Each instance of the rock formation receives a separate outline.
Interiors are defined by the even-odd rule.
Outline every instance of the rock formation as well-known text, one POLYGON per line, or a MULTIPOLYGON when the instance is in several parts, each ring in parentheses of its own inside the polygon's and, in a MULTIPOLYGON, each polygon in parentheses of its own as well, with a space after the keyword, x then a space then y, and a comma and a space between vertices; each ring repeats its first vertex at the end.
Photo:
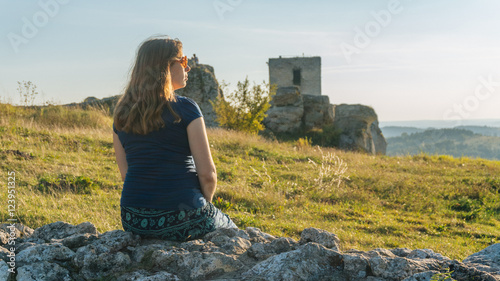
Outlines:
POLYGON ((294 133, 304 130, 306 131, 315 128, 321 128, 327 125, 332 125, 336 128, 341 130, 340 141, 339 145, 341 149, 364 151, 373 154, 385 154, 387 144, 383 135, 378 126, 378 121, 376 113, 371 107, 360 105, 346 105, 348 104, 334 105, 330 104, 328 96, 318 95, 306 95, 300 94, 298 87, 279 87, 271 103, 271 107, 266 113, 268 116, 264 119, 264 123, 267 128, 274 133, 294 133))
POLYGON ((343 104, 339 105, 335 105, 335 113, 334 126, 342 131, 339 147, 343 149, 355 150, 361 148, 366 151, 373 154, 385 154, 387 145, 386 141, 378 125, 378 118, 373 108, 358 104, 354 105, 343 104))
POLYGON ((0 225, 0 280, 15 280, 19 281, 38 280, 50 281, 89 280, 143 281, 164 280, 330 280, 393 281, 397 280, 414 281, 430 280, 432 276, 439 274, 453 278, 448 280, 478 280, 489 281, 500 280, 500 244, 494 244, 462 261, 452 260, 428 249, 375 249, 367 252, 355 250, 342 251, 339 247, 339 238, 334 234, 315 228, 303 229, 299 242, 287 237, 275 237, 250 226, 245 229, 223 229, 207 234, 202 239, 185 242, 176 242, 153 239, 144 239, 123 230, 115 230, 99 233, 94 225, 89 222, 73 225, 59 221, 33 230, 20 224, 11 225, 7 224, 0 225), (16 274, 10 274, 8 270, 14 265, 16 274), (11 241, 15 241, 15 245, 7 245, 11 241), (10 252, 14 246, 15 256, 10 252))
POLYGON ((210 101, 215 101, 218 96, 222 94, 218 83, 216 79, 213 67, 209 65, 195 63, 194 60, 189 60, 189 65, 191 69, 188 75, 189 79, 185 88, 176 90, 177 95, 190 97, 197 102, 204 116, 206 126, 211 127, 217 127, 216 116, 210 101))
POLYGON ((282 87, 278 88, 271 102, 271 108, 266 112, 267 116, 264 120, 264 125, 274 133, 295 132, 301 129, 309 130, 310 129, 333 123, 334 117, 333 107, 329 102, 328 96, 312 95, 304 95, 300 93, 297 87, 293 86, 291 87, 282 87))

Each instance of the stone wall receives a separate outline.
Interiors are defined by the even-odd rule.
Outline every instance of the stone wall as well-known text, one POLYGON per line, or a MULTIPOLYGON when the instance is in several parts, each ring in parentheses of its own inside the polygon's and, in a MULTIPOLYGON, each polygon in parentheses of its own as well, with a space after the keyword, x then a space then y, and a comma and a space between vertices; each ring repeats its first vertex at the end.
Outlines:
POLYGON ((317 228, 308 228, 303 230, 299 241, 285 237, 276 237, 251 226, 244 229, 223 229, 207 234, 201 239, 182 243, 155 239, 144 239, 123 230, 113 230, 100 234, 91 222, 73 225, 60 221, 45 225, 34 230, 19 224, 0 224, 0 280, 35 281, 105 280, 126 281, 206 280, 277 280, 388 281, 429 281, 434 275, 446 274, 459 281, 479 280, 486 281, 500 280, 500 243, 492 245, 460 261, 450 259, 429 249, 375 249, 370 251, 344 250, 339 247, 340 239, 334 234, 317 228), (15 274, 8 273, 11 266, 15 266, 15 274), (15 241, 15 246, 8 245, 9 241, 15 241))
POLYGON ((300 92, 305 95, 321 95, 321 57, 303 57, 283 58, 279 58, 270 58, 268 62, 270 79, 269 78, 270 84, 276 84, 278 88, 283 87, 298 86, 300 92), (300 70, 300 85, 295 85, 293 82, 293 70, 300 70))

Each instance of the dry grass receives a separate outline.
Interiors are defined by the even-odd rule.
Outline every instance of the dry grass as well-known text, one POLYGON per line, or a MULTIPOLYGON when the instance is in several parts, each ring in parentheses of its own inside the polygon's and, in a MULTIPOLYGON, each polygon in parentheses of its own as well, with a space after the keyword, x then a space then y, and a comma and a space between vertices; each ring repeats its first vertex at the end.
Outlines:
MULTIPOLYGON (((341 239, 343 249, 355 248, 365 250, 381 247, 430 248, 452 258, 461 259, 500 240, 500 200, 498 195, 500 186, 500 162, 443 156, 430 156, 424 155, 400 157, 375 156, 311 146, 302 142, 283 143, 267 140, 258 136, 220 129, 207 129, 218 174, 218 189, 215 204, 233 217, 239 227, 254 226, 277 236, 289 236, 297 240, 305 227, 317 227, 336 233, 341 239)), ((93 119, 87 123, 63 122, 64 117, 59 118, 61 125, 40 119, 34 115, 35 109, 25 109, 0 104, 0 166, 2 170, 1 185, 7 186, 7 172, 16 171, 16 186, 17 217, 19 221, 34 228, 59 220, 75 224, 91 220, 101 232, 121 228, 119 203, 122 184, 115 161, 112 144, 111 117, 99 112, 89 113, 78 109, 63 116, 79 115, 73 120, 93 119), (77 182, 72 187, 68 187, 71 181, 77 182)), ((0 211, 0 219, 5 222, 8 214, 5 208, 0 211)), ((8 202, 5 189, 0 195, 0 202, 8 202)))

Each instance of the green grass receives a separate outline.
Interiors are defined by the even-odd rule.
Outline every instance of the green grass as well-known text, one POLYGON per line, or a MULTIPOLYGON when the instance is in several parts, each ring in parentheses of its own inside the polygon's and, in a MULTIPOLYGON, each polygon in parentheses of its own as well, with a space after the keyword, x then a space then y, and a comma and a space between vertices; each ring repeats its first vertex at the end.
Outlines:
MULTIPOLYGON (((298 240, 304 227, 317 227, 337 234, 341 240, 341 248, 367 250, 378 248, 430 248, 451 258, 460 259, 500 241, 500 161, 425 155, 399 157, 375 156, 287 142, 270 141, 260 137, 219 129, 207 129, 218 174, 218 187, 214 204, 230 215, 240 228, 252 226, 277 236, 288 236, 298 240)), ((64 221, 74 224, 89 221, 95 224, 100 232, 121 228, 119 203, 122 183, 115 160, 112 142, 111 117, 100 111, 62 108, 55 109, 50 122, 38 113, 42 109, 17 107, 0 103, 0 184, 3 188, 0 197, 3 206, 7 205, 7 184, 9 171, 16 172, 16 218, 33 229, 54 221, 64 221)), ((0 220, 5 223, 8 218, 7 208, 1 208, 0 220)))

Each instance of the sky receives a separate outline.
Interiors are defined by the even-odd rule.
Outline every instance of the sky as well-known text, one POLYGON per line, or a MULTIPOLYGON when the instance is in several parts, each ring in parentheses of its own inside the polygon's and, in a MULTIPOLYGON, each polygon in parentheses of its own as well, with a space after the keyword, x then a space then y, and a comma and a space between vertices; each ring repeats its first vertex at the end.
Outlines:
POLYGON ((61 104, 81 101, 90 96, 101 98, 122 94, 138 47, 144 40, 153 35, 166 35, 183 41, 184 53, 189 57, 195 52, 201 63, 213 66, 217 80, 231 84, 229 90, 246 77, 257 83, 269 82, 269 73, 267 63, 269 58, 301 56, 321 56, 322 95, 328 95, 332 104, 364 104, 374 108, 380 121, 427 120, 500 119, 500 19, 497 15, 500 8, 500 0, 446 0, 420 1, 410 0, 298 1, 242 0, 128 1, 62 0, 16 1, 0 0, 0 100, 16 103, 20 102, 17 86, 17 81, 33 81, 40 93, 35 101, 40 104, 46 101, 61 104))

